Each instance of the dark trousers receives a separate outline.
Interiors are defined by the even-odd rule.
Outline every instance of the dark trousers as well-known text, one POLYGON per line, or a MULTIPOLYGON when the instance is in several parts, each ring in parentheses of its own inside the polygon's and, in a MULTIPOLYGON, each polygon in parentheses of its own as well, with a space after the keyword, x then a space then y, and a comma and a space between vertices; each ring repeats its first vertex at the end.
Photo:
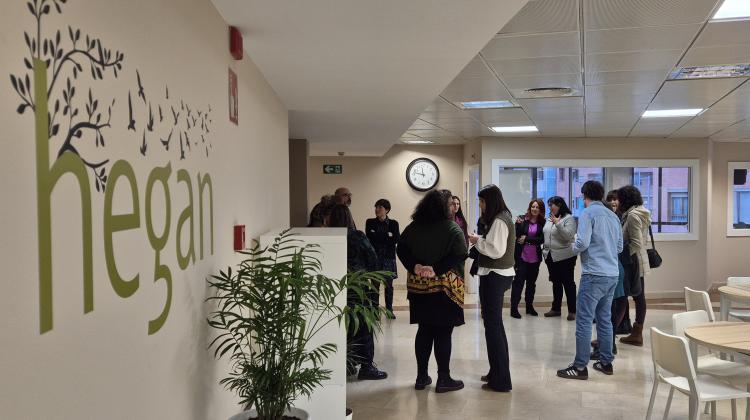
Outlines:
POLYGON ((384 297, 385 299, 385 305, 386 309, 393 311, 393 293, 394 295, 393 283, 394 279, 391 277, 387 277, 383 283, 385 295, 384 297))
POLYGON ((568 312, 572 314, 576 313, 576 302, 577 298, 576 291, 576 285, 574 279, 574 273, 577 257, 573 257, 559 261, 554 262, 549 254, 545 262, 547 265, 551 282, 553 283, 553 300, 551 308, 552 311, 560 312, 562 303, 563 291, 566 297, 568 312))
POLYGON ((351 360, 349 362, 355 365, 361 364, 364 367, 368 367, 373 365, 374 353, 374 343, 373 332, 367 329, 364 318, 360 314, 359 327, 355 334, 354 329, 353 322, 349 325, 347 345, 349 346, 348 352, 351 356, 351 360))
POLYGON ((623 321, 626 315, 628 303, 627 302, 627 296, 624 296, 614 299, 613 299, 611 307, 611 318, 613 326, 613 334, 616 335, 616 331, 617 329, 623 321))
POLYGON ((504 294, 510 287, 513 277, 504 276, 491 272, 487 275, 480 277, 479 295, 482 311, 489 365, 488 382, 491 388, 502 391, 508 391, 512 389, 512 385, 509 367, 509 359, 508 344, 502 318, 504 294))
POLYGON ((640 278, 641 286, 641 292, 639 295, 633 296, 633 298, 635 305, 635 322, 643 326, 645 320, 647 308, 645 294, 645 287, 644 278, 642 277, 640 278))
POLYGON ((418 377, 423 378, 428 376, 428 368, 429 360, 433 347, 438 368, 438 378, 450 376, 450 359, 452 348, 452 337, 453 326, 439 326, 423 324, 419 324, 415 340, 415 353, 417 361, 418 373, 418 377))
POLYGON ((511 293, 511 308, 516 309, 517 310, 521 297, 521 293, 525 285, 525 303, 527 308, 532 307, 534 299, 537 279, 541 262, 531 263, 520 260, 516 267, 516 275, 513 279, 511 293))

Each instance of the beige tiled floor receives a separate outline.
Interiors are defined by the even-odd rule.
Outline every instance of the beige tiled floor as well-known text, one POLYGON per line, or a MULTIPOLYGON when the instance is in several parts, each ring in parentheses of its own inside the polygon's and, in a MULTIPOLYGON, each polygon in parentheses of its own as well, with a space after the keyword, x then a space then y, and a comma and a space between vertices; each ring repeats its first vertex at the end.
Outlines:
MULTIPOLYGON (((347 386, 347 405, 355 410, 355 420, 450 419, 523 419, 528 420, 607 419, 641 419, 645 416, 652 383, 652 368, 649 342, 641 348, 622 345, 616 360, 614 376, 605 376, 589 368, 589 381, 574 381, 557 378, 555 371, 573 361, 575 324, 562 318, 549 319, 528 317, 518 320, 510 318, 506 308, 504 319, 510 346, 513 392, 506 394, 487 392, 480 389, 480 377, 487 369, 483 329, 477 310, 466 310, 466 325, 456 329, 453 337, 452 376, 465 381, 466 388, 458 392, 435 394, 433 385, 422 391, 414 391, 413 384, 416 374, 413 346, 416 327, 408 324, 408 311, 397 311, 397 320, 386 322, 383 333, 376 342, 376 360, 380 368, 388 372, 389 378, 382 381, 350 381, 347 386)), ((671 331, 671 311, 649 310, 646 324, 671 331)), ((674 399, 669 419, 687 419, 687 397, 677 394, 674 399)), ((654 419, 662 416, 668 389, 663 385, 654 409, 654 419)), ((729 402, 719 402, 719 418, 731 419, 729 402)), ((436 380, 436 367, 433 357, 430 367, 432 378, 436 380)), ((738 403, 739 418, 743 418, 745 403, 738 403)))

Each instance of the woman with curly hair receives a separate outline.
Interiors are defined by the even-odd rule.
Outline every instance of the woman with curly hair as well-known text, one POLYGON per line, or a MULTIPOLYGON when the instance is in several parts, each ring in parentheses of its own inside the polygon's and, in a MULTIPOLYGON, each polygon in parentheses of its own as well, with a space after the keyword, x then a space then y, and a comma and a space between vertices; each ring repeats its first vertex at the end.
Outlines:
POLYGON ((464 386, 463 382, 452 378, 450 374, 450 362, 453 328, 464 324, 464 262, 468 255, 463 233, 459 227, 452 219, 449 209, 452 194, 446 190, 434 190, 427 193, 418 204, 412 216, 412 222, 402 232, 397 247, 397 255, 408 272, 407 285, 411 324, 418 324, 415 340, 415 353, 418 371, 414 389, 421 390, 433 382, 427 371, 429 359, 434 347, 438 370, 435 392, 440 393, 461 390, 464 386))

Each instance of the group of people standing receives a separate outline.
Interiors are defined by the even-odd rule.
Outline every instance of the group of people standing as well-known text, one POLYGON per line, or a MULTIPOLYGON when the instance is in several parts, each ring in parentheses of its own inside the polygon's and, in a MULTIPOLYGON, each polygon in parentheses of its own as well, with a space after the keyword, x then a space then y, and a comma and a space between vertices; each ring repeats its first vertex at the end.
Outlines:
MULTIPOLYGON (((438 369, 435 391, 439 393, 460 390, 465 384, 451 376, 450 365, 453 329, 464 324, 465 259, 473 259, 471 273, 479 277, 479 295, 485 334, 489 371, 481 377, 484 390, 508 393, 512 388, 508 344, 502 314, 505 291, 511 290, 511 317, 522 318, 518 309, 525 286, 526 315, 538 316, 533 305, 536 282, 542 260, 546 264, 553 287, 553 304, 546 317, 561 317, 562 296, 566 296, 569 321, 576 320, 576 354, 573 364, 557 372, 558 376, 569 379, 587 379, 589 359, 598 359, 593 368, 609 375, 613 374, 614 330, 625 318, 628 311, 627 296, 633 296, 636 306, 636 319, 630 336, 620 339, 625 343, 642 346, 642 331, 645 314, 644 278, 649 274, 646 251, 651 220, 637 187, 628 186, 609 192, 605 206, 603 185, 596 181, 587 181, 581 188, 585 209, 576 221, 562 196, 548 199, 549 216, 545 217, 545 203, 539 199, 532 199, 525 214, 514 219, 497 185, 486 186, 478 194, 481 213, 477 233, 468 233, 467 223, 460 209, 460 200, 447 190, 434 190, 425 194, 414 210, 411 223, 400 233, 398 222, 387 217, 391 208, 388 200, 380 199, 375 203, 375 218, 366 220, 365 232, 358 231, 348 208, 352 195, 347 188, 339 188, 333 196, 324 196, 312 211, 310 226, 348 227, 348 270, 389 271, 393 273, 386 285, 386 306, 390 317, 394 319, 392 282, 396 275, 396 256, 406 268, 410 323, 418 325, 415 340, 417 372, 414 389, 421 390, 432 384, 427 365, 434 349, 438 369), (574 271, 579 254, 582 267, 580 288, 576 290, 574 271), (592 326, 595 320, 598 340, 591 341, 592 326)), ((384 379, 388 374, 377 369, 373 361, 372 332, 360 331, 361 362, 358 379, 384 379)), ((378 290, 369 295, 373 304, 378 305, 378 290)))

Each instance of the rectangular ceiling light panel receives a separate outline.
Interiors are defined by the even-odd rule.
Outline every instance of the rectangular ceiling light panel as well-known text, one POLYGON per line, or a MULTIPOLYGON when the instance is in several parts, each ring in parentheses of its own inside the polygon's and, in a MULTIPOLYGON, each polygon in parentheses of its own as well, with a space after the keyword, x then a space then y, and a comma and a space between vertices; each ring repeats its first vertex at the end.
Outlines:
POLYGON ((435 142, 428 140, 403 140, 402 139, 403 143, 410 144, 432 144, 435 142))
POLYGON ((457 105, 463 109, 490 109, 509 108, 513 108, 518 106, 511 101, 503 100, 497 101, 475 101, 459 102, 457 105))
POLYGON ((750 19, 750 1, 746 0, 724 0, 721 6, 714 16, 712 20, 739 20, 750 19))
POLYGON ((531 132, 538 132, 537 126, 495 126, 490 128, 497 133, 510 133, 531 132))
POLYGON ((692 67, 677 68, 669 75, 669 80, 711 79, 714 78, 725 78, 750 77, 750 64, 736 64, 734 65, 700 66, 692 67))
POLYGON ((696 115, 700 113, 704 109, 700 108, 693 109, 682 109, 660 110, 649 110, 645 111, 642 115, 643 118, 658 118, 681 117, 691 117, 696 115))

